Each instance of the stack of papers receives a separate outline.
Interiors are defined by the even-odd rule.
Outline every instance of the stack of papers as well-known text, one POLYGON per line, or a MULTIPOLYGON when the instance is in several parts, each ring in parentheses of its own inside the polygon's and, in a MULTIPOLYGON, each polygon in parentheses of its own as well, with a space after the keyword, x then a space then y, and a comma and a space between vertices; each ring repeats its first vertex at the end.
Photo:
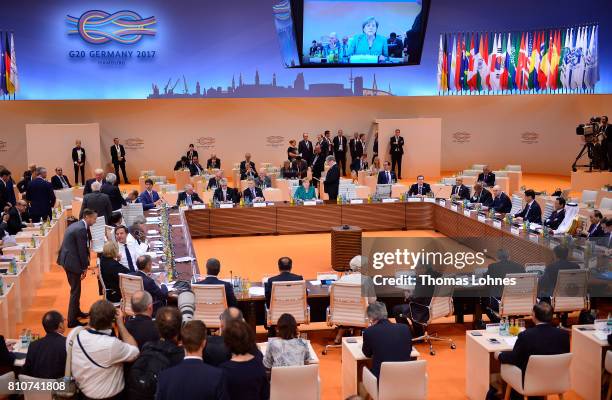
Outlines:
POLYGON ((180 257, 175 259, 175 262, 179 263, 186 262, 190 262, 194 260, 194 259, 195 258, 186 256, 187 257, 180 257))
POLYGON ((257 286, 253 286, 249 288, 249 295, 252 296, 263 296, 265 295, 265 291, 264 287, 257 286))
POLYGON ((518 336, 514 336, 510 337, 504 337, 503 339, 504 343, 508 345, 509 346, 514 347, 515 344, 518 338, 518 336))

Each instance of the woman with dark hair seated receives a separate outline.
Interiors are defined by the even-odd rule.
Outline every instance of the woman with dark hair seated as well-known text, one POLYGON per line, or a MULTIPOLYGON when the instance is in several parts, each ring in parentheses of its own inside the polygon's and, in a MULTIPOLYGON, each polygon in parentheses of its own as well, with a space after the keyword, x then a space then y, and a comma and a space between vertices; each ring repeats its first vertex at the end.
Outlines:
POLYGON ((231 360, 221 363, 219 367, 224 370, 226 379, 229 396, 230 400, 265 400, 269 399, 270 393, 270 386, 267 378, 266 371, 260 359, 253 356, 251 352, 255 344, 255 336, 254 332, 248 324, 241 320, 228 321, 223 331, 224 342, 232 354, 231 360))
POLYGON ((285 313, 281 315, 278 321, 277 326, 278 338, 270 338, 263 361, 264 366, 270 369, 274 367, 295 366, 300 366, 306 364, 309 358, 309 351, 307 342, 299 337, 298 327, 295 318, 290 314, 285 313))
POLYGON ((117 244, 112 241, 107 241, 103 247, 102 255, 100 258, 100 266, 101 274, 106 290, 106 299, 111 302, 115 303, 121 301, 121 295, 119 283, 119 273, 129 274, 130 273, 129 269, 122 265, 119 261, 121 257, 117 244))

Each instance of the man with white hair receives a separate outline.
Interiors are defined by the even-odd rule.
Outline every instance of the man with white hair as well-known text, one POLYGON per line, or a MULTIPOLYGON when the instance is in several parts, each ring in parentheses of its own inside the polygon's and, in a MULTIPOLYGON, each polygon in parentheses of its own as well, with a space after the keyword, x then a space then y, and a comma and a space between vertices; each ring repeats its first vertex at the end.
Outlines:
POLYGON ((115 185, 117 179, 116 175, 112 173, 108 173, 104 182, 101 187, 100 192, 106 194, 109 198, 111 202, 112 210, 120 210, 123 205, 124 207, 127 203, 123 197, 118 186, 115 185))
POLYGON ((495 174, 490 171, 489 166, 485 165, 483 168, 483 172, 478 175, 477 181, 483 183, 483 186, 491 187, 495 185, 495 174))
POLYGON ((505 214, 510 212, 512 208, 512 204, 511 200, 501 189, 500 185, 495 185, 492 190, 493 201, 490 207, 496 212, 505 214))
POLYGON ((215 191, 213 197, 216 202, 230 202, 230 201, 235 203, 239 201, 239 195, 235 189, 228 187, 227 178, 223 178, 219 180, 220 186, 215 191))
POLYGON ((263 190, 267 188, 271 188, 272 186, 271 180, 270 176, 267 175, 267 169, 263 167, 259 170, 259 175, 256 179, 257 186, 259 187, 263 190))
POLYGON ((51 183, 46 180, 47 174, 46 168, 42 167, 38 167, 36 170, 36 178, 33 177, 28 187, 25 198, 30 203, 30 209, 29 211, 32 222, 38 222, 42 219, 48 218, 50 219, 52 215, 52 209, 56 202, 56 198, 51 183))
POLYGON ((91 185, 92 192, 87 194, 83 197, 83 201, 80 212, 79 219, 82 219, 84 209, 89 209, 96 212, 98 217, 100 216, 104 216, 106 224, 109 224, 111 213, 112 215, 112 207, 110 199, 108 195, 100 192, 102 184, 98 181, 94 181, 91 185))
POLYGON ((340 172, 334 156, 330 155, 326 157, 326 164, 329 168, 326 174, 324 182, 324 191, 328 194, 330 202, 336 202, 338 194, 339 189, 340 177, 340 172))
POLYGON ((211 177, 208 183, 208 189, 212 189, 214 190, 221 186, 220 182, 223 177, 223 172, 222 170, 218 170, 213 177, 211 177))
POLYGON ((179 193, 176 204, 177 206, 183 203, 188 206, 195 204, 203 204, 202 200, 199 196, 194 190, 192 184, 186 184, 184 187, 184 191, 179 193))
POLYGON ((104 176, 104 170, 100 168, 98 168, 94 170, 94 178, 89 179, 86 181, 83 194, 85 195, 86 194, 91 193, 91 184, 96 181, 101 183, 101 184, 105 183, 104 176))

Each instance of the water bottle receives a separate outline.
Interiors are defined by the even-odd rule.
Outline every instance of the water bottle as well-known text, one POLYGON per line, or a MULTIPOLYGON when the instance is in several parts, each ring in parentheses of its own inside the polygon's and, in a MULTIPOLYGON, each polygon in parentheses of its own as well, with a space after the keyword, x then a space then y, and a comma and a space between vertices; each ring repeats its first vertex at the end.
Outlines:
POLYGON ((501 336, 507 336, 508 330, 507 320, 505 317, 501 319, 499 328, 499 332, 501 336))
POLYGON ((17 274, 17 266, 15 258, 12 258, 9 265, 9 272, 12 274, 17 274))

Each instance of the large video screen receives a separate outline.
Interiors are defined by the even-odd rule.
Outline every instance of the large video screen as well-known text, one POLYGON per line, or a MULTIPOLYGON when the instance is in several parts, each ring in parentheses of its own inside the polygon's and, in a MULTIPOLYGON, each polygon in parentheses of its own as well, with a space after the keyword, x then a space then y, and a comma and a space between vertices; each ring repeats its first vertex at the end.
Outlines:
POLYGON ((338 66, 359 64, 368 66, 379 65, 403 65, 420 63, 429 0, 303 0, 301 43, 301 66, 338 66))

